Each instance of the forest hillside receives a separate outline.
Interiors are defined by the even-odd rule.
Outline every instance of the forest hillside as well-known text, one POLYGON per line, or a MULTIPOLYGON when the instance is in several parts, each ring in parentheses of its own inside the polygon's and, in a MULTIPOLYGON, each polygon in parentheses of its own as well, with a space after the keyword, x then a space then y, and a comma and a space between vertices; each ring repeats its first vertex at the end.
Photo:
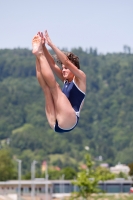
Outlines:
POLYGON ((1 49, 0 52, 0 147, 3 148, 8 145, 11 150, 12 154, 23 160, 23 166, 26 171, 29 167, 28 163, 35 159, 39 161, 40 163, 45 160, 51 165, 57 165, 61 167, 68 166, 74 166, 78 163, 82 162, 85 151, 85 146, 89 146, 91 153, 96 160, 101 155, 103 159, 103 162, 107 162, 111 165, 115 164, 119 162, 127 164, 133 161, 133 77, 133 54, 125 53, 118 53, 102 55, 98 55, 96 50, 90 49, 85 51, 81 48, 70 50, 74 53, 79 56, 81 64, 81 69, 87 74, 87 89, 85 103, 81 113, 79 124, 73 131, 63 134, 55 133, 48 125, 44 110, 44 99, 42 91, 37 81, 35 71, 35 59, 30 50, 17 48, 19 49, 1 49))

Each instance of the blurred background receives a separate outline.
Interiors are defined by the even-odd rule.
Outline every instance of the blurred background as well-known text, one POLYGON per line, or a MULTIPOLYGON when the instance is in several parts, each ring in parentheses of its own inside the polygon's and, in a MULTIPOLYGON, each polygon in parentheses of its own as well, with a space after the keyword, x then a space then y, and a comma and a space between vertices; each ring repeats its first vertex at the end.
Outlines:
POLYGON ((133 28, 132 24, 133 14, 133 0, 114 0, 110 1, 104 0, 84 0, 80 1, 74 0, 57 0, 53 1, 41 0, 37 1, 29 0, 18 1, 16 0, 4 1, 0 0, 0 5, 0 39, 0 140, 0 161, 4 163, 5 169, 9 170, 9 162, 13 167, 14 173, 10 173, 1 178, 4 174, 1 168, 0 180, 17 179, 17 166, 16 159, 22 160, 22 174, 23 178, 30 178, 31 163, 35 160, 39 163, 36 166, 37 177, 41 177, 45 170, 43 163, 47 163, 48 168, 56 172, 51 178, 60 178, 55 176, 57 172, 67 167, 71 167, 74 172, 84 164, 85 147, 88 146, 91 155, 97 166, 103 164, 109 167, 114 166, 119 162, 126 165, 132 166, 133 160, 133 58, 133 28), (79 56, 82 70, 87 74, 87 94, 78 127, 71 132, 60 135, 52 131, 48 125, 44 110, 44 100, 42 91, 36 79, 35 68, 35 59, 31 52, 31 42, 34 35, 39 31, 43 31, 47 29, 52 40, 60 49, 71 51, 79 56))

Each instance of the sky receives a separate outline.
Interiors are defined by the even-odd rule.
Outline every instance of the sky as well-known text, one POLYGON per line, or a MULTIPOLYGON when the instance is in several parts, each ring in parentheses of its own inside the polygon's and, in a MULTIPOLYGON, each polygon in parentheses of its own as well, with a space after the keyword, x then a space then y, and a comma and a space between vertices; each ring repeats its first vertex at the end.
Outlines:
POLYGON ((98 54, 99 53, 107 54, 105 53, 123 52, 123 46, 126 45, 130 47, 133 53, 133 0, 37 0, 39 1, 31 0, 0 0, 0 49, 11 48, 9 49, 18 48, 24 48, 33 49, 31 44, 33 36, 39 31, 47 30, 51 39, 54 44, 60 48, 66 48, 69 50, 73 48, 78 48, 80 47, 84 50, 88 49, 91 47, 98 50, 98 54))

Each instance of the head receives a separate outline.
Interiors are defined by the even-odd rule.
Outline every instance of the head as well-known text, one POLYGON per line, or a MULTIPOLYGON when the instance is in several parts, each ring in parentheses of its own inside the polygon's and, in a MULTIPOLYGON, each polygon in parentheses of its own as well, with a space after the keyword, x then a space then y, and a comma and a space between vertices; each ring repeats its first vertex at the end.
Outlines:
MULTIPOLYGON (((64 52, 64 53, 67 57, 75 66, 76 67, 79 69, 80 69, 79 60, 79 58, 77 56, 70 52, 64 52)), ((66 66, 62 64, 62 73, 64 78, 69 80, 70 81, 73 79, 74 75, 66 66)))
MULTIPOLYGON (((67 79, 71 81, 72 80, 74 76, 72 72, 64 65, 63 65, 56 55, 53 56, 53 57, 58 64, 62 66, 62 72, 64 79, 67 79)), ((79 69, 80 69, 79 60, 78 56, 75 55, 71 52, 63 52, 67 57, 75 66, 76 67, 79 69)))

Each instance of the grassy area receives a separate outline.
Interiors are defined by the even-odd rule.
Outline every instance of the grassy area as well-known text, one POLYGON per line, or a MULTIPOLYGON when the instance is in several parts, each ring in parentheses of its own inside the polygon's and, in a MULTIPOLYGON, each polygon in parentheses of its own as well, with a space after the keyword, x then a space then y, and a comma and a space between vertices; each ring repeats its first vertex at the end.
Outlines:
MULTIPOLYGON (((87 200, 133 200, 133 194, 114 194, 116 195, 111 194, 111 195, 106 194, 102 195, 104 194, 100 195, 92 195, 90 198, 89 196, 87 200)), ((82 198, 78 198, 80 199, 76 199, 79 200, 85 200, 82 198)), ((68 198, 67 198, 63 200, 68 200, 68 198)))
POLYGON ((51 163, 59 159, 63 162, 67 161, 65 160, 68 159, 69 159, 70 162, 74 164, 76 163, 76 160, 71 157, 66 156, 68 155, 62 154, 53 154, 49 155, 49 158, 51 163))
MULTIPOLYGON (((112 194, 110 195, 106 194, 102 195, 104 194, 100 195, 93 195, 87 199, 86 200, 133 200, 133 194, 118 194, 114 195, 112 194)), ((54 198, 54 200, 71 200, 71 198, 69 197, 66 197, 62 198, 54 198)), ((46 198, 43 196, 37 196, 36 195, 35 200, 43 200, 46 198)), ((23 195, 22 200, 31 200, 31 197, 29 196, 24 196, 23 195)), ((84 200, 86 199, 80 198, 76 199, 74 200, 84 200)), ((6 199, 5 197, 1 198, 0 196, 0 200, 4 200, 6 199)), ((50 196, 49 195, 48 200, 51 200, 50 196)), ((9 199, 8 197, 7 199, 9 199)))
POLYGON ((116 194, 118 195, 103 195, 95 197, 89 198, 89 200, 133 200, 133 195, 123 194, 125 195, 116 194))

